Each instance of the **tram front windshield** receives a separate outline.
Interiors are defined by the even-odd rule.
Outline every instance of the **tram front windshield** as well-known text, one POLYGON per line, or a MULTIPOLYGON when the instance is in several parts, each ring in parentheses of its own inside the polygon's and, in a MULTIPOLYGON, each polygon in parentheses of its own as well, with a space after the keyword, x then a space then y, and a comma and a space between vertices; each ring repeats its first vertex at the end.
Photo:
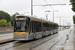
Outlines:
POLYGON ((28 31, 29 22, 25 21, 27 20, 23 20, 21 21, 15 21, 14 31, 17 32, 23 32, 28 31))

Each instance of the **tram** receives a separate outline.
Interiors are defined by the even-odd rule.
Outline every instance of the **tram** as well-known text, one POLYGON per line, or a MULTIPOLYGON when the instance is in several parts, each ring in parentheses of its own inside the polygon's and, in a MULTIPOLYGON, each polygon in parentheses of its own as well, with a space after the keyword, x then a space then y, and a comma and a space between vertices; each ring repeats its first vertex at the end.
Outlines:
POLYGON ((14 28, 14 40, 29 40, 38 39, 48 35, 53 34, 58 32, 58 24, 56 23, 45 20, 33 17, 34 16, 29 16, 17 15, 16 17, 15 15, 14 28))

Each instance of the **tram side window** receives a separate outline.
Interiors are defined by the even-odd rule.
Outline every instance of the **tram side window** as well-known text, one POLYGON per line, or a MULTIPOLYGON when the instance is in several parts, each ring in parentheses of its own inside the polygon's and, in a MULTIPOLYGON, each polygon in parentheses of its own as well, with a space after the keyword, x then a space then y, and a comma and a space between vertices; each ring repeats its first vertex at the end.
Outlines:
POLYGON ((46 29, 48 32, 48 23, 46 23, 46 29))
POLYGON ((46 32, 48 29, 48 25, 49 24, 45 23, 45 28, 46 32))
POLYGON ((54 28, 55 30, 55 26, 54 24, 54 28))
POLYGON ((54 25, 52 23, 52 31, 54 29, 54 25))
POLYGON ((52 30, 54 30, 54 25, 52 23, 52 30))
POLYGON ((51 24, 49 24, 50 29, 51 31, 51 24))
POLYGON ((56 26, 55 24, 55 28, 56 30, 56 26))
POLYGON ((53 30, 53 24, 51 24, 51 30, 53 30))
POLYGON ((47 29, 49 32, 50 28, 48 22, 47 25, 47 29))
POLYGON ((49 24, 50 29, 51 31, 51 24, 49 24))
POLYGON ((53 29, 55 29, 55 25, 53 25, 53 29))
POLYGON ((52 24, 50 24, 50 28, 52 31, 52 24))
POLYGON ((54 24, 54 28, 55 30, 55 26, 54 24))
POLYGON ((56 28, 58 29, 58 24, 56 28))
POLYGON ((55 29, 55 25, 53 25, 53 29, 55 29))
POLYGON ((36 22, 34 21, 32 21, 32 32, 36 32, 36 22))
POLYGON ((51 25, 49 23, 49 31, 51 29, 51 25))
POLYGON ((46 29, 45 26, 46 28, 46 23, 43 23, 43 31, 47 30, 46 29))
POLYGON ((55 25, 56 30, 57 29, 57 25, 55 25))
POLYGON ((56 28, 57 30, 57 26, 56 24, 56 28))
POLYGON ((36 32, 40 32, 41 30, 41 22, 36 22, 36 32))

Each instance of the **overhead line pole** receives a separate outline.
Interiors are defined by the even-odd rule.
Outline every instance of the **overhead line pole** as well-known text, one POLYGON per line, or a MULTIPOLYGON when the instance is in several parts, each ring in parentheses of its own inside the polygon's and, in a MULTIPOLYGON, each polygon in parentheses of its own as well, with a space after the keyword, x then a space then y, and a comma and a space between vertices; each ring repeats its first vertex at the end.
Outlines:
MULTIPOLYGON (((54 18, 59 18, 60 22, 59 20, 60 24, 60 31, 61 29, 61 19, 66 17, 59 16, 54 18)), ((65 26, 66 24, 66 20, 63 19, 63 26, 65 26), (65 21, 65 25, 64 24, 65 21)))
POLYGON ((31 15, 33 15, 33 0, 31 0, 31 15))
POLYGON ((33 15, 33 6, 49 6, 60 5, 67 5, 65 4, 51 4, 39 5, 33 5, 33 0, 31 0, 31 15, 33 15))

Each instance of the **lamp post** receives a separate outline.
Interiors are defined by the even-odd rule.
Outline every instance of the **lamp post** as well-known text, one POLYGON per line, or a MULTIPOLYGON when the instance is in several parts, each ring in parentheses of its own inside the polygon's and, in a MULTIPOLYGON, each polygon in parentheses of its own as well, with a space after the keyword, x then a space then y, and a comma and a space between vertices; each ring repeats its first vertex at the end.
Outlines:
POLYGON ((31 15, 33 15, 33 0, 31 0, 31 15))
POLYGON ((60 5, 67 5, 65 4, 49 4, 37 5, 33 5, 33 0, 31 0, 31 15, 33 15, 33 6, 49 6, 60 5))
POLYGON ((48 15, 49 13, 50 11, 49 12, 48 10, 44 12, 48 12, 46 15, 46 19, 48 20, 48 15))
MULTIPOLYGON (((44 12, 53 12, 53 23, 54 21, 54 12, 58 12, 58 10, 54 11, 56 10, 51 11, 48 10, 44 12)), ((48 20, 48 17, 47 17, 49 13, 46 15, 46 19, 48 20)))

